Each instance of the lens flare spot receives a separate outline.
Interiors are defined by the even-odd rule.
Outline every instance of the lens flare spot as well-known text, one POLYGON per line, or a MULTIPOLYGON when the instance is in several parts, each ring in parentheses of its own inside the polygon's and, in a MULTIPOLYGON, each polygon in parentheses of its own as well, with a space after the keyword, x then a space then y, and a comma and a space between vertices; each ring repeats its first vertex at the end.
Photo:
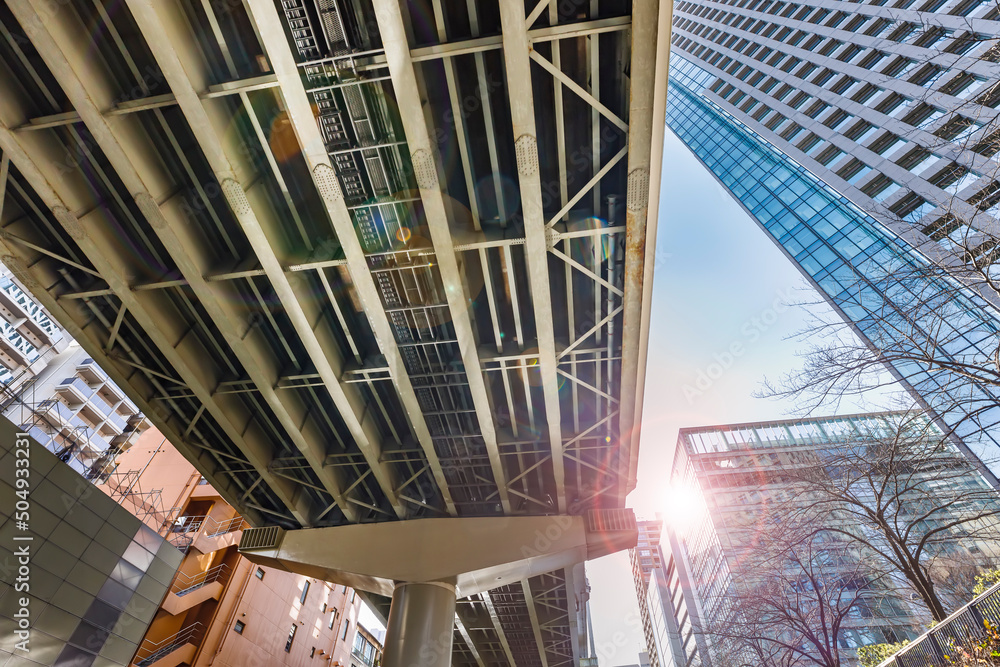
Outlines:
POLYGON ((663 515, 664 519, 676 533, 683 535, 694 529, 704 520, 706 509, 703 496, 699 488, 693 484, 681 482, 672 484, 667 488, 663 498, 663 515))

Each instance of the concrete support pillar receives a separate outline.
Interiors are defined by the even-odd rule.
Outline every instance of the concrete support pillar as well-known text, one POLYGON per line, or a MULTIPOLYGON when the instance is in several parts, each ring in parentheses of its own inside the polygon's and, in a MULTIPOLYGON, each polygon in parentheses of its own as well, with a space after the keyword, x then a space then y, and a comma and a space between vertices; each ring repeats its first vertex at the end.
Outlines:
POLYGON ((393 591, 382 661, 382 667, 451 667, 453 633, 456 603, 456 585, 439 582, 422 583, 397 583, 393 591))

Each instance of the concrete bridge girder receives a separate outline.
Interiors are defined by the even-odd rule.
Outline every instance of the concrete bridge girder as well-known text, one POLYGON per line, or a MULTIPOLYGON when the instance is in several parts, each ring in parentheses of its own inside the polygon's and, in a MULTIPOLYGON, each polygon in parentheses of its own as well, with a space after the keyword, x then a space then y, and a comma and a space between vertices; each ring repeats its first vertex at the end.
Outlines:
POLYGON ((261 546, 251 546, 256 531, 275 528, 247 530, 239 551, 251 561, 385 596, 392 596, 396 582, 445 582, 455 584, 458 597, 470 596, 634 546, 637 540, 636 529, 605 531, 587 530, 585 517, 560 515, 543 517, 433 518, 390 523, 366 524, 275 532, 276 538, 261 546))

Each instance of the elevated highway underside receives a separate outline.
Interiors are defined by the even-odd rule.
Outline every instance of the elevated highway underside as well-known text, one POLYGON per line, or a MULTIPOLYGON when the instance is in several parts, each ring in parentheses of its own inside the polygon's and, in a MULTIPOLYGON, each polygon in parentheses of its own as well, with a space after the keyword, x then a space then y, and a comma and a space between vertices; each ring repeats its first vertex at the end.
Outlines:
MULTIPOLYGON (((635 483, 661 158, 670 0, 131 0, 3 1, 0 10, 0 259, 249 522, 286 531, 439 518, 598 516, 621 508, 635 483)), ((567 565, 458 600, 454 638, 455 663, 555 666, 579 660, 583 569, 567 565)))

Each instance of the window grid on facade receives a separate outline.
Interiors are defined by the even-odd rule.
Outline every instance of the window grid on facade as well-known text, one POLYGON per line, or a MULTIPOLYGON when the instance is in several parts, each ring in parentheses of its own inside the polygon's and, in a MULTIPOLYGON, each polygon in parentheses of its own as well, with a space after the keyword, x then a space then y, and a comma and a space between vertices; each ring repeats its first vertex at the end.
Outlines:
MULTIPOLYGON (((838 8, 840 3, 823 0, 801 6, 767 2, 724 2, 705 0, 676 5, 672 43, 684 56, 693 58, 718 79, 711 89, 718 104, 762 131, 774 143, 826 179, 835 175, 848 154, 867 167, 857 180, 844 183, 844 192, 858 205, 886 218, 905 221, 921 229, 962 191, 949 191, 892 161, 896 150, 908 150, 908 145, 871 147, 871 135, 846 132, 852 127, 846 117, 867 118, 871 126, 890 128, 910 144, 941 152, 942 145, 963 143, 960 159, 970 171, 965 186, 972 187, 998 169, 983 152, 995 153, 994 142, 976 141, 986 133, 1000 100, 1000 84, 990 68, 1000 55, 985 36, 968 31, 968 17, 983 18, 999 13, 993 3, 972 1, 944 4, 946 11, 932 9, 936 2, 895 9, 890 21, 878 3, 855 3, 848 14, 838 8), (919 101, 932 93, 951 113, 919 101), (934 60, 943 52, 959 55, 959 60, 934 60), (769 79, 783 83, 762 88, 760 83, 769 79), (894 185, 884 188, 882 175, 894 185), (866 192, 867 179, 875 181, 866 192), (799 91, 788 99, 789 90, 799 91), (781 115, 771 119, 769 111, 781 115)), ((969 209, 972 218, 982 211, 969 209)))

